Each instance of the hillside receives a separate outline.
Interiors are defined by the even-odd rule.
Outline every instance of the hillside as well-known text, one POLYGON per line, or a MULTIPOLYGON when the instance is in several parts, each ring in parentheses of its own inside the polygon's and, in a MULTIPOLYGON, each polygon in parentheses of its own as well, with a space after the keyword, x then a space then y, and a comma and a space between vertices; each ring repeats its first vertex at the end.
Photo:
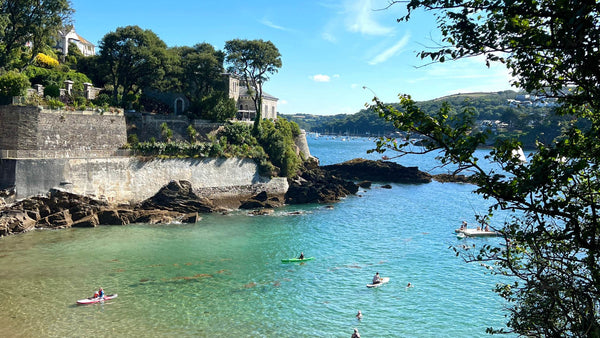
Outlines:
MULTIPOLYGON (((475 115, 477 128, 490 129, 492 135, 489 142, 492 143, 497 138, 517 138, 527 147, 534 147, 536 140, 550 142, 557 136, 560 129, 560 122, 565 121, 569 117, 558 117, 552 114, 552 104, 515 91, 502 91, 486 93, 482 92, 451 95, 426 101, 416 102, 420 107, 430 113, 438 112, 444 103, 449 104, 453 112, 459 114, 466 108, 472 109, 475 115)), ((396 131, 390 123, 383 120, 371 109, 364 109, 354 114, 322 115, 299 114, 295 115, 280 115, 288 120, 296 122, 300 127, 308 132, 314 132, 325 134, 363 136, 383 136, 388 135, 396 131)))

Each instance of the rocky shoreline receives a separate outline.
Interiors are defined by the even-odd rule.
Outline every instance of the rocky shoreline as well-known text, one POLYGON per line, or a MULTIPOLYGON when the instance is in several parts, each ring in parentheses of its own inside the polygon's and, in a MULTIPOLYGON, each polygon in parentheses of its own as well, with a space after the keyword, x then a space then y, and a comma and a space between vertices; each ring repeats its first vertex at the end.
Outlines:
MULTIPOLYGON (((207 196, 201 196, 196 193, 190 182, 182 180, 170 182, 159 190, 154 196, 134 205, 124 204, 115 205, 103 200, 71 193, 58 189, 53 189, 45 196, 36 196, 5 205, 0 211, 0 237, 42 228, 57 229, 76 227, 94 227, 102 225, 124 225, 136 223, 195 223, 201 220, 201 214, 217 212, 223 213, 230 211, 223 206, 217 205, 207 196)), ((379 182, 421 184, 430 182, 437 177, 420 171, 415 167, 405 167, 393 162, 356 159, 342 163, 325 166, 307 165, 295 179, 288 179, 289 188, 284 198, 270 195, 263 191, 248 199, 238 200, 239 209, 253 210, 252 214, 267 214, 275 208, 288 204, 323 203, 333 203, 346 196, 356 194, 360 187, 367 188, 371 186, 372 181, 379 182)), ((453 181, 470 183, 467 178, 458 178, 447 175, 438 179, 444 182, 453 181)))

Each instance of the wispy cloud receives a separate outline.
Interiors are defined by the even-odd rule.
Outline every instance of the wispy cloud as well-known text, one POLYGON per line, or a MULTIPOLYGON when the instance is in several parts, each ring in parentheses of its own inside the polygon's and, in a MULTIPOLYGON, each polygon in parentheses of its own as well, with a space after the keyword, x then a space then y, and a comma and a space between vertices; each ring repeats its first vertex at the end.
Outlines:
POLYGON ((352 32, 356 32, 367 35, 388 35, 393 32, 393 28, 384 26, 376 21, 374 8, 372 0, 347 0, 345 3, 345 17, 346 29, 352 32))
POLYGON ((308 77, 310 78, 316 82, 329 82, 330 80, 330 76, 322 74, 318 74, 308 77))
POLYGON ((368 62, 369 64, 374 65, 387 61, 388 59, 397 54, 402 50, 402 48, 406 46, 410 39, 410 34, 405 34, 403 38, 396 43, 391 47, 387 49, 380 53, 368 62))
POLYGON ((269 20, 265 18, 259 21, 259 22, 268 27, 279 30, 284 31, 289 31, 291 30, 287 28, 276 24, 269 20))
POLYGON ((288 104, 288 101, 286 100, 280 100, 279 99, 278 104, 284 104, 282 105, 288 104))

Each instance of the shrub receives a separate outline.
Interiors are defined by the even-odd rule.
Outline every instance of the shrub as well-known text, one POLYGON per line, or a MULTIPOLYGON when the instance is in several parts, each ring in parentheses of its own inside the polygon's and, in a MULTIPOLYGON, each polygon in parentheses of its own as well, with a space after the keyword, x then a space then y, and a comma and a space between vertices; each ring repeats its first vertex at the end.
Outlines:
POLYGON ((27 88, 31 87, 29 80, 25 74, 15 71, 10 71, 0 76, 0 96, 6 97, 19 96, 23 96, 25 93, 27 88))
POLYGON ((44 87, 44 96, 54 98, 58 98, 60 95, 60 88, 59 86, 54 84, 51 84, 44 87))
POLYGON ((58 60, 55 59, 43 53, 38 53, 34 58, 34 64, 35 64, 41 67, 48 68, 54 68, 58 66, 59 64, 58 60))

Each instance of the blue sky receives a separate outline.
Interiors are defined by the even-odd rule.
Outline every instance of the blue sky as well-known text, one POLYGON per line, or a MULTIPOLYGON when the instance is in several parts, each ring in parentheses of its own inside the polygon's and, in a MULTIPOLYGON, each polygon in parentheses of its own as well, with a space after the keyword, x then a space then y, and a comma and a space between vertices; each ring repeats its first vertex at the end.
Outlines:
POLYGON ((83 37, 97 45, 104 35, 124 26, 133 25, 152 30, 169 46, 192 46, 197 43, 206 42, 223 51, 226 41, 234 38, 271 40, 281 53, 283 66, 265 85, 264 90, 279 99, 278 109, 281 114, 305 113, 323 115, 359 112, 373 97, 373 92, 385 102, 396 102, 399 94, 410 94, 416 101, 427 100, 452 94, 485 91, 497 91, 510 89, 508 72, 501 64, 488 69, 481 58, 472 58, 455 62, 427 65, 416 56, 417 52, 437 45, 440 36, 431 13, 419 12, 412 15, 411 21, 399 23, 395 19, 406 13, 403 5, 396 5, 386 10, 376 10, 386 7, 388 0, 325 0, 311 1, 221 0, 179 0, 175 1, 107 0, 102 1, 72 0, 75 29, 83 37))

